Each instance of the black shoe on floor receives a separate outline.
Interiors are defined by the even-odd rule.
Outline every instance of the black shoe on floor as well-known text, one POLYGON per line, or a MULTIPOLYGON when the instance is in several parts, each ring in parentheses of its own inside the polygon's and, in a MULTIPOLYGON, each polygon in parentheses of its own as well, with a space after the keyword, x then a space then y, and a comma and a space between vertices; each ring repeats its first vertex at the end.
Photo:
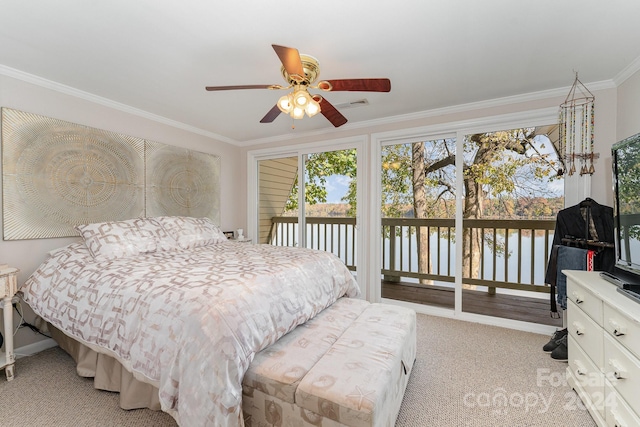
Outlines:
POLYGON ((558 342, 562 337, 566 337, 568 332, 567 328, 563 328, 565 329, 557 330, 555 331, 548 343, 546 343, 543 347, 543 351, 546 352, 552 352, 558 345, 557 341, 558 342))
POLYGON ((551 353, 551 358, 558 361, 567 361, 568 359, 567 339, 567 335, 565 335, 557 341, 557 346, 551 353))

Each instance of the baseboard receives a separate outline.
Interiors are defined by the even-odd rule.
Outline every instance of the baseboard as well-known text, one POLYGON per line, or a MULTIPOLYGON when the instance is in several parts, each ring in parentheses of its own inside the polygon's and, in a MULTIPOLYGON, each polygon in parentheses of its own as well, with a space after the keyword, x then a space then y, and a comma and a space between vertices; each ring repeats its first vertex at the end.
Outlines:
POLYGON ((31 356, 47 349, 57 346, 56 341, 50 338, 48 338, 32 344, 27 345, 14 349, 14 352, 16 359, 23 357, 31 356))

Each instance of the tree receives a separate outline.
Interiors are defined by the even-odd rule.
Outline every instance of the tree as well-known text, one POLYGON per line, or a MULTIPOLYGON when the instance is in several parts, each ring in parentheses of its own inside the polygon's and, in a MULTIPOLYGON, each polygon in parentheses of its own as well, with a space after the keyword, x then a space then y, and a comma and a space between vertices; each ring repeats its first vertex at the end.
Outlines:
MULTIPOLYGON (((549 155, 541 153, 537 146, 535 128, 521 128, 510 130, 470 135, 465 142, 465 162, 463 174, 465 197, 463 218, 482 218, 484 203, 487 196, 497 197, 505 194, 534 193, 533 186, 539 187, 541 182, 549 177, 556 168, 549 155)), ((468 272, 468 277, 478 277, 480 261, 481 230, 465 228, 463 235, 469 249, 463 251, 463 272, 468 272)))

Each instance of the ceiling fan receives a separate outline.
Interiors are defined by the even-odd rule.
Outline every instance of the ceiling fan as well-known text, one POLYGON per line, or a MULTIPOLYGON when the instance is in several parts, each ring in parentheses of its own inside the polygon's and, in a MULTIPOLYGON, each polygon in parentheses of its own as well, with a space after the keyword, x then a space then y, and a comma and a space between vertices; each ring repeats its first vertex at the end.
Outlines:
POLYGON ((338 91, 390 92, 390 80, 385 78, 346 79, 324 80, 315 83, 319 76, 320 68, 318 60, 311 56, 299 53, 297 49, 276 45, 271 45, 282 63, 281 72, 288 86, 274 85, 207 86, 205 90, 210 91, 249 89, 287 90, 293 88, 292 92, 281 97, 276 104, 259 122, 264 123, 272 123, 281 112, 288 114, 295 119, 301 119, 306 115, 311 117, 321 112, 336 128, 344 124, 348 121, 332 104, 319 94, 310 94, 308 89, 318 89, 325 92, 338 91))

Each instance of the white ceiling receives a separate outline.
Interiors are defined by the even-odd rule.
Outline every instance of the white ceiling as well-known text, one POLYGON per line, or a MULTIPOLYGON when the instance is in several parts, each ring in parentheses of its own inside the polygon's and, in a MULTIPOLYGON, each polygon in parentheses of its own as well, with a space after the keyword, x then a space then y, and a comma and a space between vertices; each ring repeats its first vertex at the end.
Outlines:
POLYGON ((334 106, 366 98, 369 105, 341 110, 349 121, 343 128, 392 116, 413 114, 457 105, 567 87, 573 83, 575 70, 584 84, 611 81, 638 63, 640 56, 640 0, 483 0, 326 0, 319 2, 248 0, 105 0, 0 0, 0 72, 13 75, 26 73, 144 112, 237 144, 276 136, 333 130, 332 125, 321 115, 296 121, 292 131, 292 119, 282 113, 271 125, 258 123, 284 92, 265 90, 206 92, 205 85, 285 84, 280 73, 280 63, 270 44, 293 47, 320 60, 322 79, 388 77, 391 81, 391 93, 337 92, 323 94, 334 106))

